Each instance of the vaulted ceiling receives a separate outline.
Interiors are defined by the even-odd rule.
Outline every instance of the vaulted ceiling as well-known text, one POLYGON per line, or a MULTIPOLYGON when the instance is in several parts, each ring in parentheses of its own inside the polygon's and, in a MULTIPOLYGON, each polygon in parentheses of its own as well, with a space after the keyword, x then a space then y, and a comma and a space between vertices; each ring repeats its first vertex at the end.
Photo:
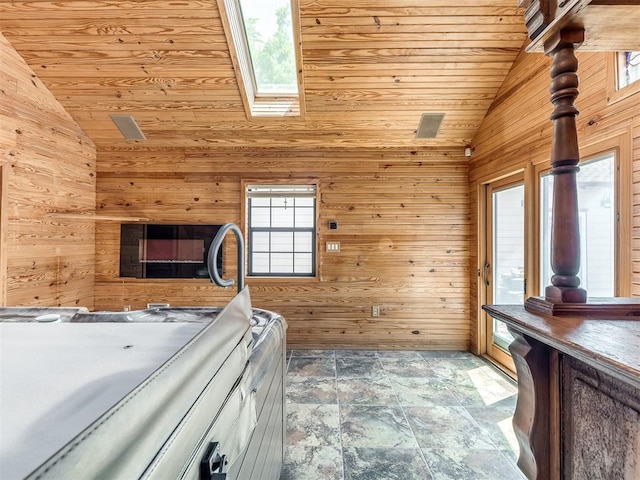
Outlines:
POLYGON ((301 29, 306 115, 302 118, 247 118, 238 88, 216 0, 3 0, 0 4, 0 30, 99 148, 131 147, 111 120, 110 114, 132 114, 148 139, 138 146, 153 147, 351 147, 464 146, 469 144, 526 38, 523 16, 514 0, 300 0, 301 29), (414 138, 422 113, 445 113, 436 139, 414 138))

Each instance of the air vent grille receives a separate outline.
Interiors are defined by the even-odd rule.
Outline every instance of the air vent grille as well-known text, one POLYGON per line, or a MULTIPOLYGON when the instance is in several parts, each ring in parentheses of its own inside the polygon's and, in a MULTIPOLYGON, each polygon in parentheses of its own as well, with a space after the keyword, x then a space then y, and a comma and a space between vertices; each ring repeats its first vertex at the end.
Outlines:
POLYGON ((111 115, 111 119, 116 125, 126 140, 146 140, 146 137, 140 129, 135 120, 131 115, 111 115))
POLYGON ((442 121, 444 117, 444 113, 423 113, 416 133, 416 139, 425 139, 436 138, 442 121))

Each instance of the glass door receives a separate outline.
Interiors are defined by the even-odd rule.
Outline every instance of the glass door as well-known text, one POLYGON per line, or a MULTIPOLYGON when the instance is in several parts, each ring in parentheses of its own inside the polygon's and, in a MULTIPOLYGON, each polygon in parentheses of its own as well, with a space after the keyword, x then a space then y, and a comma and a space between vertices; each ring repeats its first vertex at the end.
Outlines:
MULTIPOLYGON (((487 186, 486 259, 484 269, 484 279, 487 303, 504 305, 513 304, 524 304, 525 295, 525 202, 524 179, 519 175, 487 186)), ((513 364, 507 348, 513 339, 504 323, 487 316, 486 321, 486 351, 489 356, 506 367, 513 370, 513 364)))

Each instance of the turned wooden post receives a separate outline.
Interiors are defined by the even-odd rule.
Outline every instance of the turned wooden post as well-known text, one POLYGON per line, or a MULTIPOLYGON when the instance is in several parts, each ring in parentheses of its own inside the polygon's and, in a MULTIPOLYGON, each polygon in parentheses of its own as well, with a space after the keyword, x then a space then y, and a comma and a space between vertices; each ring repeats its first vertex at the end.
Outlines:
POLYGON ((577 73, 578 61, 574 52, 575 48, 584 41, 584 29, 571 27, 559 30, 544 43, 545 55, 552 56, 550 96, 554 107, 551 117, 553 124, 551 156, 551 173, 554 177, 551 223, 551 266, 553 273, 550 285, 546 287, 545 298, 531 297, 525 301, 525 307, 528 311, 555 315, 563 305, 584 305, 587 300, 587 292, 579 287, 580 281, 577 275, 580 269, 580 247, 579 210, 577 188, 577 179, 579 156, 576 116, 579 112, 574 103, 579 93, 578 86, 579 82, 577 73))
POLYGON ((578 111, 573 103, 578 95, 578 61, 574 53, 575 46, 584 41, 584 29, 565 29, 560 31, 545 44, 545 53, 553 57, 551 72, 551 102, 556 106, 551 116, 553 123, 553 134, 551 155, 552 175, 554 175, 551 237, 551 266, 554 273, 551 279, 552 284, 546 288, 545 295, 547 301, 555 303, 585 303, 587 298, 586 290, 579 288, 580 280, 577 275, 580 268, 580 246, 579 213, 576 176, 578 171, 579 153, 576 118, 578 111))

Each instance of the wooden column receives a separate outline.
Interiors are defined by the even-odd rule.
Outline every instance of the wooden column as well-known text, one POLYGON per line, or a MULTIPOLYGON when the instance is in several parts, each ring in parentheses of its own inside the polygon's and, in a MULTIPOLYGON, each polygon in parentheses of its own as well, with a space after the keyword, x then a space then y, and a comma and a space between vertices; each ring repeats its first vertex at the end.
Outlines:
POLYGON ((546 288, 546 300, 555 303, 577 303, 586 301, 586 290, 579 288, 580 280, 577 275, 580 268, 580 246, 579 213, 576 176, 578 171, 579 153, 576 119, 578 112, 574 102, 579 93, 578 88, 578 61, 574 53, 574 47, 584 41, 584 30, 570 30, 562 29, 545 44, 545 53, 553 57, 551 72, 551 101, 555 107, 551 117, 553 124, 553 135, 551 155, 552 175, 554 175, 551 241, 551 266, 554 273, 551 279, 552 284, 546 288))
POLYGON ((551 174, 554 175, 551 238, 551 265, 553 272, 550 285, 546 287, 545 297, 531 297, 526 300, 525 307, 528 312, 557 316, 577 315, 587 317, 612 318, 640 316, 640 306, 637 299, 618 297, 587 299, 587 292, 580 287, 580 280, 577 275, 580 269, 580 256, 579 208, 577 190, 577 180, 579 153, 576 118, 578 111, 574 104, 578 94, 578 62, 574 49, 584 41, 585 33, 582 27, 571 26, 560 29, 544 42, 545 54, 552 56, 550 95, 554 108, 551 118, 553 125, 553 133, 551 155, 551 174))
POLYGON ((544 299, 537 297, 528 298, 525 304, 528 311, 555 314, 555 305, 570 304, 584 304, 587 299, 587 292, 579 287, 580 281, 577 275, 580 268, 580 248, 579 211, 577 189, 577 178, 579 158, 579 149, 577 133, 576 116, 579 112, 574 103, 579 93, 578 86, 578 61, 573 50, 584 41, 584 30, 580 28, 567 28, 558 31, 545 44, 545 54, 553 57, 551 72, 551 101, 555 107, 551 116, 553 124, 553 133, 551 154, 552 176, 554 174, 551 237, 551 266, 554 274, 551 279, 552 284, 546 287, 544 299))

